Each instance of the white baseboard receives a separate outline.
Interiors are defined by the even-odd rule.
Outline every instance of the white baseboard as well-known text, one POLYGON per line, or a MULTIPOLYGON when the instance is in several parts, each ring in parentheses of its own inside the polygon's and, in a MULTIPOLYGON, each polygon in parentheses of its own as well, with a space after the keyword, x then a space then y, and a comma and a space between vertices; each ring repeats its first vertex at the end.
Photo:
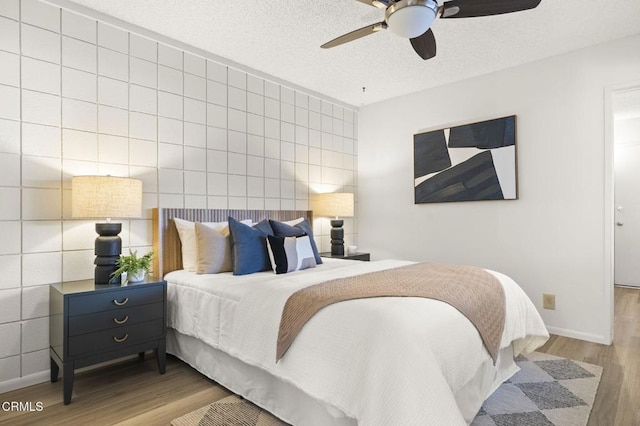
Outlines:
POLYGON ((41 383, 46 382, 50 380, 50 370, 46 370, 40 372, 2 382, 0 382, 0 393, 3 393, 30 386, 41 383))
POLYGON ((546 326, 549 333, 562 336, 601 344, 607 345, 611 345, 613 343, 607 340, 605 336, 589 333, 580 332, 578 331, 551 326, 546 326))

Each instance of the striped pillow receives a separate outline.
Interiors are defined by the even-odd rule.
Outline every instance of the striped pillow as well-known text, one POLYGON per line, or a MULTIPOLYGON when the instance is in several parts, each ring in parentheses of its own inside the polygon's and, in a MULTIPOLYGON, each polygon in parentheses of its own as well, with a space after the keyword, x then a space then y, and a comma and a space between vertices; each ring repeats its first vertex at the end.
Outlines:
POLYGON ((316 267, 316 263, 309 236, 308 235, 297 237, 283 237, 267 236, 267 245, 270 259, 273 271, 277 274, 281 274, 304 269, 316 267))

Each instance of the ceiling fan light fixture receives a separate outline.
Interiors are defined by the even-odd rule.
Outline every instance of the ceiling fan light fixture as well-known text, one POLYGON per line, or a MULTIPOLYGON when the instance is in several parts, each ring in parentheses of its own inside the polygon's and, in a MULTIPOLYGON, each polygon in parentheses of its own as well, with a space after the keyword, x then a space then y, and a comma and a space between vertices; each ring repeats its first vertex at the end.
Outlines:
POLYGON ((402 0, 393 4, 387 9, 385 19, 389 28, 395 33, 405 38, 415 38, 425 33, 430 27, 437 15, 438 9, 438 5, 436 1, 432 0, 402 0))

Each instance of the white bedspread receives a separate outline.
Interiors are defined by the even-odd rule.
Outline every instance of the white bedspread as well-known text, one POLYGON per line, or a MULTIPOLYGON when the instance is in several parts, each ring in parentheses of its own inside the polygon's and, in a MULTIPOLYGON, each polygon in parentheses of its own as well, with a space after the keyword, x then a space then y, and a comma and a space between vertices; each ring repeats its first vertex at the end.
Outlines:
MULTIPOLYGON (((179 271, 168 274, 169 326, 183 333, 197 338, 250 364, 261 368, 353 418, 363 425, 462 425, 467 423, 453 395, 473 378, 480 367, 490 358, 475 327, 457 310, 446 303, 424 298, 381 298, 354 300, 325 307, 306 324, 284 357, 276 365, 275 356, 277 335, 282 309, 289 295, 301 288, 331 279, 405 265, 411 263, 402 261, 352 262, 339 260, 311 269, 283 275, 268 272, 239 277, 228 274, 200 275, 179 271)), ((506 323, 501 348, 513 344, 514 354, 533 350, 549 338, 546 328, 532 303, 520 288, 505 275, 490 271, 503 284, 506 301, 506 323)))

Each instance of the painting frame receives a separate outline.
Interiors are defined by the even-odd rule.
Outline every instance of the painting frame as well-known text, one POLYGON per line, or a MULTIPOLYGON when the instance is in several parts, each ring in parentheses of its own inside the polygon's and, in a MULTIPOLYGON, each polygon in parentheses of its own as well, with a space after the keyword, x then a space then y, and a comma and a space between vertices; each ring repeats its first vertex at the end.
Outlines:
POLYGON ((414 204, 473 201, 518 200, 517 159, 517 115, 510 115, 492 119, 442 128, 414 134, 413 148, 414 152, 414 204))

